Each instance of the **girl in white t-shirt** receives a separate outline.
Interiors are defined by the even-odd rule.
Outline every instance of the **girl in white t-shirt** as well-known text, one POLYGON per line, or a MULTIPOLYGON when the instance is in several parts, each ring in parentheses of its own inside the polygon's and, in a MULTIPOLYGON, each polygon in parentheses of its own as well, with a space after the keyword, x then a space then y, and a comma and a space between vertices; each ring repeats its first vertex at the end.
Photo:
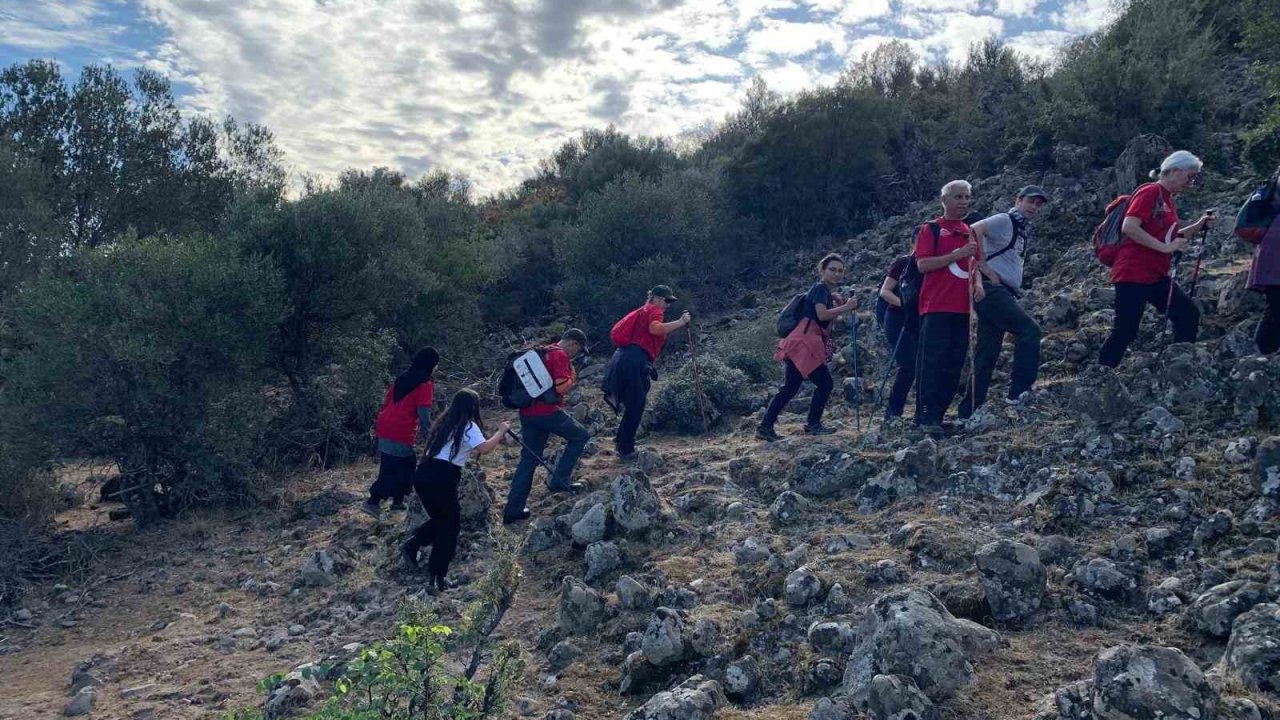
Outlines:
POLYGON ((480 411, 480 398, 474 390, 462 389, 454 396, 448 409, 433 425, 428 439, 427 450, 413 475, 413 486, 429 517, 402 546, 402 556, 411 567, 416 568, 419 549, 429 545, 433 546, 428 560, 429 586, 433 592, 443 591, 449 586, 445 578, 449 565, 455 554, 460 530, 460 507, 458 491, 462 468, 471 455, 483 455, 497 448, 510 426, 505 421, 491 437, 485 437, 480 411))

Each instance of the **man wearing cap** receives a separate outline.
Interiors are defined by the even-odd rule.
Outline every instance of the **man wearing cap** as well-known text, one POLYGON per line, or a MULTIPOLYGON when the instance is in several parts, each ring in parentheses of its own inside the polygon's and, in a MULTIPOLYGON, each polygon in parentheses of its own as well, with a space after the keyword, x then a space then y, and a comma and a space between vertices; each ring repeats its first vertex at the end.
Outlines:
POLYGON ((542 348, 545 366, 553 381, 556 399, 550 402, 538 398, 531 406, 519 410, 522 447, 520 460, 511 481, 511 486, 503 515, 504 525, 527 519, 531 513, 525 505, 532 487, 533 475, 551 436, 556 435, 564 439, 566 444, 548 484, 552 492, 575 492, 583 487, 581 483, 571 482, 572 473, 590 437, 589 431, 563 410, 563 401, 577 380, 572 360, 586 349, 586 335, 581 329, 572 328, 563 333, 560 342, 542 348))
POLYGON ((1024 260, 1030 240, 1029 225, 1050 199, 1041 187, 1030 184, 1020 190, 1014 206, 1010 211, 993 215, 971 226, 975 237, 982 247, 982 259, 979 265, 986 297, 975 305, 978 322, 974 367, 973 395, 966 393, 959 409, 959 417, 966 418, 985 402, 992 375, 1000 354, 1005 332, 1015 336, 1013 363, 1006 402, 1014 406, 1028 400, 1039 370, 1041 329, 1020 305, 1024 260))
POLYGON ((611 340, 617 348, 607 371, 606 397, 625 409, 615 437, 615 448, 619 457, 625 461, 635 454, 635 437, 641 421, 652 379, 650 367, 661 351, 667 337, 670 333, 685 327, 692 321, 690 315, 686 310, 677 321, 664 322, 664 311, 678 299, 668 285, 657 285, 650 290, 645 304, 629 313, 614 325, 610 334, 611 340))

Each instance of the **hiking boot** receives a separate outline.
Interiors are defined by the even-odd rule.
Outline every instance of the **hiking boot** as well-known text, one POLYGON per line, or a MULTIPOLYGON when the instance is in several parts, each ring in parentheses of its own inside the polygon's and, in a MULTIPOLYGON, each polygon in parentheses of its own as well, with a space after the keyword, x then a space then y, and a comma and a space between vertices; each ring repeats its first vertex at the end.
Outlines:
POLYGON ((804 428, 804 433, 810 435, 830 435, 835 433, 835 430, 820 423, 815 425, 810 425, 806 424, 804 428))
POLYGON ((381 519, 381 510, 380 503, 371 500, 362 503, 359 510, 369 515, 375 519, 381 519))
POLYGON ((774 442, 780 440, 780 437, 772 426, 767 427, 759 427, 755 434, 756 438, 769 442, 774 442))
POLYGON ((571 482, 566 485, 549 486, 550 493, 565 493, 576 494, 585 488, 584 483, 575 482, 571 482))
POLYGON ((1010 406, 1019 407, 1025 406, 1030 404, 1032 400, 1032 394, 1030 390, 1024 391, 1015 396, 1011 395, 1005 399, 1005 403, 1010 406))
POLYGON ((503 516, 503 525, 509 525, 529 519, 531 516, 531 512, 527 507, 518 513, 512 516, 503 516))
POLYGON ((634 449, 628 452, 616 451, 619 462, 626 463, 634 461, 638 456, 638 452, 634 449))
POLYGON ((926 436, 938 440, 942 439, 946 437, 946 432, 941 424, 922 425, 918 427, 926 436))

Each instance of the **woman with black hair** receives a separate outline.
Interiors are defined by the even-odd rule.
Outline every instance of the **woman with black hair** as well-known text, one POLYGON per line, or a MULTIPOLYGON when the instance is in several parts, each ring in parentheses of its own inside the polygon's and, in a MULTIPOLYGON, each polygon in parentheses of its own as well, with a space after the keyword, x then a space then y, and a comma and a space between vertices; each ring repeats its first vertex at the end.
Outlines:
POLYGON ((392 499, 391 510, 404 510, 404 498, 411 489, 411 480, 416 460, 413 447, 415 438, 420 428, 424 430, 430 427, 434 393, 433 374, 439 359, 438 351, 428 346, 417 353, 409 369, 397 377, 387 390, 376 423, 380 464, 378 477, 369 489, 369 499, 361 506, 361 510, 376 518, 380 517, 382 500, 392 499))
POLYGON ((425 455, 413 475, 412 484, 427 513, 429 519, 417 528, 401 548, 403 558, 410 567, 418 568, 418 551, 429 544, 432 548, 428 561, 429 585, 433 592, 444 591, 448 586, 445 577, 456 550, 460 527, 459 483, 462 469, 471 455, 484 455, 497 448, 510 426, 505 421, 491 437, 485 437, 480 411, 480 397, 473 389, 462 389, 455 395, 448 408, 431 429, 425 455))

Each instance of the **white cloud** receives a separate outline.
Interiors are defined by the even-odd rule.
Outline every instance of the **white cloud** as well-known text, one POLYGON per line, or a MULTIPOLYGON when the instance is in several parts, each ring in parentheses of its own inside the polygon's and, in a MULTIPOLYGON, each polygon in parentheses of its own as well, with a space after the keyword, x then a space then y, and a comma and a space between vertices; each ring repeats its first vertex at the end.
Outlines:
POLYGON ((100 0, 0 0, 0 35, 4 45, 40 52, 54 51, 74 47, 88 47, 104 50, 111 49, 111 40, 123 30, 119 27, 107 24, 94 25, 94 21, 105 13, 100 0))
POLYGON ((1099 30, 1115 19, 1116 9, 1115 0, 1068 0, 1064 4, 1063 8, 1055 17, 1058 24, 1066 31, 1074 33, 1089 33, 1099 30))
POLYGON ((844 34, 841 28, 826 23, 793 22, 765 19, 758 30, 751 31, 747 37, 745 57, 749 63, 765 63, 773 59, 800 56, 826 46, 838 54, 843 53, 845 46, 844 34))
POLYGON ((972 12, 977 10, 979 6, 978 0, 899 0, 902 11, 906 13, 931 12, 972 12))
POLYGON ((1038 7, 1045 0, 996 0, 995 5, 995 11, 997 15, 1009 17, 1029 17, 1033 15, 1038 7))
POLYGON ((990 16, 983 16, 960 13, 949 13, 929 16, 927 23, 933 26, 933 33, 921 39, 922 45, 940 54, 951 62, 960 62, 965 58, 970 46, 992 36, 1002 36, 1004 25, 1003 20, 990 16))
POLYGON ((1077 36, 1071 33, 1060 30, 1044 30, 1024 33, 1008 39, 1008 45, 1015 51, 1039 60, 1050 60, 1061 47, 1077 36))
POLYGON ((803 4, 815 12, 832 14, 837 22, 846 25, 856 25, 869 20, 889 15, 891 10, 889 0, 803 0, 803 4))

